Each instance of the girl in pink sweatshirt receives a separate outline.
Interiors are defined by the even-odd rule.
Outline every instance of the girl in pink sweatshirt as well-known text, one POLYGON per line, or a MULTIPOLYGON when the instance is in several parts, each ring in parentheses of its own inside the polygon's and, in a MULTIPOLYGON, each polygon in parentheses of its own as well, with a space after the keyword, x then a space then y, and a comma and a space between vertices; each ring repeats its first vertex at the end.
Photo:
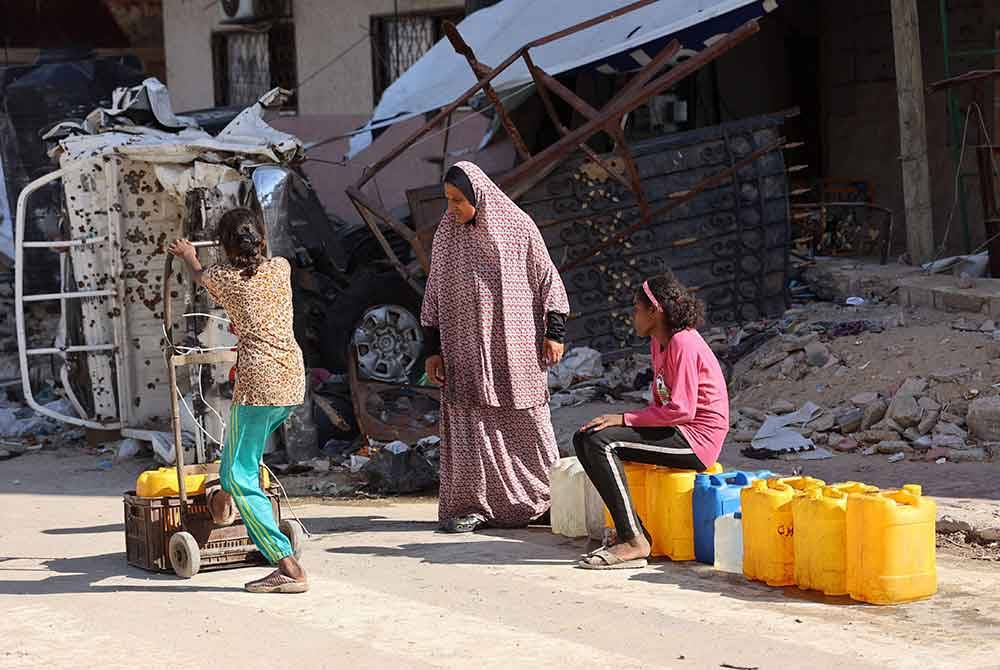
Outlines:
POLYGON ((702 471, 716 462, 729 428, 729 403, 726 383, 718 360, 696 329, 703 321, 704 307, 670 272, 647 279, 636 293, 633 317, 636 334, 650 338, 654 378, 652 384, 652 402, 645 409, 596 417, 583 426, 574 436, 574 446, 580 462, 602 497, 615 523, 617 541, 584 557, 579 566, 589 569, 643 568, 650 553, 650 544, 629 492, 622 460, 675 468, 702 471))

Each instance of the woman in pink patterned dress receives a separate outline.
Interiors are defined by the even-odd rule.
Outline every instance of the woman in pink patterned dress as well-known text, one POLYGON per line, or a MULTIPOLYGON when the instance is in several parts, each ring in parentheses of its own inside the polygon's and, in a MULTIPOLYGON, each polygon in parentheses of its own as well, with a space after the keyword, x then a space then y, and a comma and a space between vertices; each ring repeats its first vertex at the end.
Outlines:
POLYGON ((449 207, 436 231, 421 318, 430 347, 426 368, 429 379, 441 386, 441 455, 439 519, 442 531, 468 533, 485 524, 503 527, 523 526, 546 513, 549 507, 549 468, 559 458, 548 406, 547 369, 562 357, 565 322, 569 307, 565 289, 536 224, 475 165, 464 161, 450 168, 444 182, 449 207))

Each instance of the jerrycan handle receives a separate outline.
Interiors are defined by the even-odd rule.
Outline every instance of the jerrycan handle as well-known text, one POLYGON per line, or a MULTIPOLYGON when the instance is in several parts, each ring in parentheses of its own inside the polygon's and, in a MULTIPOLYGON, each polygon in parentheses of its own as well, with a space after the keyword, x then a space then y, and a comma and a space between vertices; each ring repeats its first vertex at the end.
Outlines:
POLYGON ((720 487, 726 485, 730 485, 742 487, 749 485, 750 479, 745 472, 739 471, 733 471, 709 476, 709 480, 712 486, 720 487))
POLYGON ((919 505, 922 495, 922 487, 919 485, 908 484, 903 486, 897 493, 895 496, 897 502, 913 506, 919 505))

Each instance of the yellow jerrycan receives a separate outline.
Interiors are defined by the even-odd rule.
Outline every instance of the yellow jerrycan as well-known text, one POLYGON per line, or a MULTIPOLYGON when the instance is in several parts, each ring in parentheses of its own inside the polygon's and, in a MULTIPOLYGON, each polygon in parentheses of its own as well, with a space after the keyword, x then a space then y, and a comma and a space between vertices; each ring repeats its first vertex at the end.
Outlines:
POLYGON ((846 522, 847 544, 847 590, 852 599, 877 605, 903 603, 929 597, 937 591, 935 534, 936 524, 936 505, 933 499, 923 497, 920 485, 906 485, 902 489, 850 495, 847 504, 846 522))
MULTIPOLYGON (((162 467, 155 470, 141 472, 136 481, 136 495, 144 498, 167 497, 179 496, 179 486, 176 467, 162 467)), ((186 490, 189 496, 205 493, 206 483, 210 478, 217 479, 219 474, 211 474, 200 473, 185 475, 186 490)), ((262 465, 260 469, 260 480, 262 489, 266 491, 270 489, 271 482, 268 469, 262 465)))
POLYGON ((847 594, 846 577, 847 544, 846 529, 846 509, 849 494, 876 492, 877 487, 851 481, 808 490, 792 499, 794 562, 795 583, 802 589, 821 591, 826 595, 838 596, 847 594))
MULTIPOLYGON (((637 513, 644 524, 646 524, 647 516, 647 502, 646 485, 648 473, 655 469, 654 465, 632 462, 623 462, 623 467, 626 475, 627 485, 637 513)), ((609 512, 605 506, 605 527, 614 529, 614 522, 609 512)))
MULTIPOLYGON (((677 561, 694 559, 694 537, 692 499, 696 470, 681 470, 625 461, 624 466, 632 499, 640 519, 652 538, 652 557, 666 556, 677 561)), ((722 464, 716 463, 703 472, 710 474, 719 474, 724 471, 722 464)), ((609 513, 605 508, 605 522, 607 527, 613 528, 614 524, 609 513)))
MULTIPOLYGON (((643 517, 644 524, 652 537, 652 557, 666 556, 674 561, 687 561, 695 559, 693 510, 693 495, 696 471, 657 467, 647 474, 645 483, 647 515, 643 517)), ((703 472, 707 474, 721 474, 724 470, 718 462, 703 472)))
POLYGON ((791 502, 798 494, 825 486, 825 481, 808 477, 757 479, 741 493, 744 550, 743 555, 743 573, 748 579, 764 582, 772 586, 786 586, 795 584, 794 555, 794 525, 791 502))

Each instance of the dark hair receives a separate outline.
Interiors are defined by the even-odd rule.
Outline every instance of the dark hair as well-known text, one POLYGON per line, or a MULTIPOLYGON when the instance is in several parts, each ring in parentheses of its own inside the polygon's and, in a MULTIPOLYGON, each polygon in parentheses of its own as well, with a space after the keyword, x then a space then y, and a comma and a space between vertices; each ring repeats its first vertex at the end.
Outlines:
MULTIPOLYGON (((647 285, 662 308, 668 329, 673 332, 688 328, 698 328, 704 321, 704 305, 702 301, 693 296, 689 289, 679 282, 671 272, 667 272, 651 277, 647 281, 647 285)), ((641 285, 635 293, 637 299, 647 307, 653 306, 641 285)))
POLYGON ((259 266, 264 260, 263 253, 266 237, 266 233, 262 218, 248 208, 236 208, 223 213, 218 222, 218 236, 231 264, 242 270, 242 276, 248 279, 254 276, 259 266))
POLYGON ((446 173, 444 179, 444 183, 450 184, 460 190, 470 204, 475 208, 477 201, 474 188, 467 174, 458 166, 454 164, 446 173))

